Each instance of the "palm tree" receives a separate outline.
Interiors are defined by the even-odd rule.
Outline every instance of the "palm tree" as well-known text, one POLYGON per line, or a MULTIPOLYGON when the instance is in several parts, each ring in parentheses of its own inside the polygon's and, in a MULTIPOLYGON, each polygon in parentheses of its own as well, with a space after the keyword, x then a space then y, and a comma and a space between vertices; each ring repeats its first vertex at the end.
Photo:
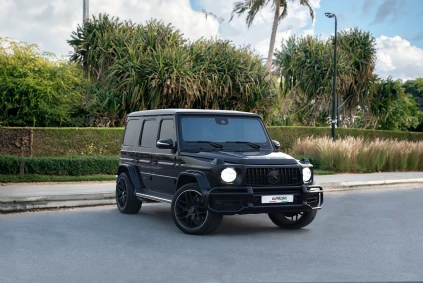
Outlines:
MULTIPOLYGON (((244 0, 244 2, 235 2, 230 21, 236 13, 239 16, 247 12, 246 22, 248 27, 250 27, 254 20, 257 13, 271 2, 274 10, 274 17, 271 36, 270 43, 266 65, 266 69, 269 74, 270 79, 270 74, 273 58, 274 49, 277 30, 279 22, 287 16, 288 12, 287 8, 288 4, 288 0, 244 0)), ((308 0, 299 0, 301 5, 306 6, 309 8, 311 18, 314 20, 314 11, 310 5, 308 0)))
POLYGON ((342 101, 342 110, 346 110, 350 112, 351 118, 355 108, 356 110, 359 105, 365 112, 371 96, 370 91, 375 81, 374 74, 376 59, 376 40, 371 33, 362 31, 357 28, 339 32, 338 37, 338 48, 347 54, 350 60, 350 65, 352 68, 351 79, 344 91, 340 92, 342 101))

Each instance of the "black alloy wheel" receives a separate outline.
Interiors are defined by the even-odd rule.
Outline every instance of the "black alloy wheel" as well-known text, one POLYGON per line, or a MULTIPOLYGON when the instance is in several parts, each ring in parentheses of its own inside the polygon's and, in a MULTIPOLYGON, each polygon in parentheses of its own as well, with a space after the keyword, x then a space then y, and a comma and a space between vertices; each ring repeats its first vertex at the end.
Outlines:
POLYGON ((118 206, 123 208, 126 205, 128 193, 127 185, 125 179, 126 178, 121 178, 117 181, 116 190, 116 198, 118 206))
POLYGON ((291 212, 292 213, 287 212, 289 213, 283 213, 283 214, 287 219, 288 220, 294 223, 296 222, 303 217, 304 213, 304 212, 295 213, 291 212))
POLYGON ((314 219, 317 213, 317 210, 310 210, 312 211, 297 212, 293 212, 279 213, 269 214, 269 217, 272 222, 276 225, 281 228, 288 229, 299 229, 304 227, 310 224, 314 219))
POLYGON ((142 203, 135 195, 135 189, 127 173, 121 173, 118 177, 116 184, 116 203, 118 208, 120 212, 127 214, 133 214, 138 213, 141 207, 142 203))
POLYGON ((204 224, 207 217, 208 212, 202 200, 202 195, 198 191, 194 190, 186 190, 181 194, 177 197, 175 205, 175 215, 177 220, 185 229, 189 229, 194 230, 200 228, 204 224))
POLYGON ((204 201, 204 199, 198 184, 194 183, 190 183, 183 186, 176 192, 173 198, 171 208, 172 216, 175 223, 178 228, 185 233, 190 234, 209 234, 216 230, 219 226, 222 220, 223 216, 209 211, 204 201))

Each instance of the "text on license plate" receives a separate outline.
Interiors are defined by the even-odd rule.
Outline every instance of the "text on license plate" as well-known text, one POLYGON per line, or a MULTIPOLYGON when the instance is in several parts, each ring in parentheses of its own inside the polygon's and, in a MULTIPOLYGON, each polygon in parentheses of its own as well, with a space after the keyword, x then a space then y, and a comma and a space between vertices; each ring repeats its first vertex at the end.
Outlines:
POLYGON ((262 203, 286 203, 293 202, 294 195, 273 195, 271 196, 262 196, 261 199, 262 203))

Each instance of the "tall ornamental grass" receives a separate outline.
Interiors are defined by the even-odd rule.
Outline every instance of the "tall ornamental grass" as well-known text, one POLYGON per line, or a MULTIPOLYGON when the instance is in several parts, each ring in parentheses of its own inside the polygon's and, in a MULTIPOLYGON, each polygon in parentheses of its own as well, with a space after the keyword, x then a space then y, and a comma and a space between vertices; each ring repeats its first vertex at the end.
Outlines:
POLYGON ((405 141, 376 139, 371 141, 361 138, 349 137, 333 142, 331 138, 325 137, 314 138, 309 137, 305 139, 298 139, 292 150, 292 155, 308 157, 322 169, 338 172, 369 172, 392 171, 423 171, 423 141, 413 142, 405 141))

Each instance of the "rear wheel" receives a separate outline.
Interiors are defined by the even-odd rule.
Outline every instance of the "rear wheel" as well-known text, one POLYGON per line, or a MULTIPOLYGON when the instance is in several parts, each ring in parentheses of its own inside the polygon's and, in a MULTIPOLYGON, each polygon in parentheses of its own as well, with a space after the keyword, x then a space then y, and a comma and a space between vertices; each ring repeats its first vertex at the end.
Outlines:
POLYGON ((121 173, 118 177, 116 184, 116 200, 117 206, 120 212, 126 214, 134 214, 138 213, 141 207, 142 203, 135 195, 135 189, 127 173, 121 173))
POLYGON ((178 228, 185 233, 190 234, 209 234, 216 230, 219 226, 222 220, 223 216, 212 212, 208 210, 206 205, 204 202, 202 194, 198 184, 193 183, 182 186, 173 197, 171 208, 172 216, 175 223, 178 228))
POLYGON ((294 212, 268 214, 270 219, 273 223, 281 228, 288 229, 299 229, 308 225, 313 221, 317 213, 317 210, 310 210, 312 211, 298 212, 300 213, 294 212))

